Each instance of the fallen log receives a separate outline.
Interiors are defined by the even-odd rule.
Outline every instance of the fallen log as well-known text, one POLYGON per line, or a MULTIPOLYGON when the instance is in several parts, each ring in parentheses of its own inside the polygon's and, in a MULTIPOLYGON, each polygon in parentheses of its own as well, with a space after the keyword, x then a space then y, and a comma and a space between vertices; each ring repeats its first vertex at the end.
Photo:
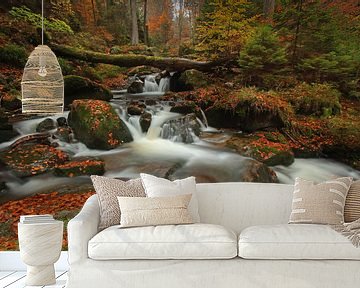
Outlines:
POLYGON ((57 56, 85 61, 95 63, 99 63, 110 64, 122 67, 134 67, 144 65, 171 71, 182 71, 190 69, 195 69, 201 71, 209 71, 215 67, 222 65, 227 61, 223 59, 210 62, 198 61, 182 58, 161 57, 140 55, 127 55, 123 54, 115 55, 89 51, 63 45, 52 44, 51 47, 57 56))

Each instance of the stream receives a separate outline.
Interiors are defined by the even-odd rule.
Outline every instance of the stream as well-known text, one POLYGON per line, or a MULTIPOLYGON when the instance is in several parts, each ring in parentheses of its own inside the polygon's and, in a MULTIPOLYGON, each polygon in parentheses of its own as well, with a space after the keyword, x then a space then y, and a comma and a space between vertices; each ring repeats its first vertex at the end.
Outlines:
MULTIPOLYGON (((249 159, 222 148, 218 148, 214 143, 222 143, 230 137, 228 133, 207 126, 205 116, 201 121, 197 119, 201 131, 215 136, 210 139, 202 138, 195 135, 191 128, 186 127, 187 123, 176 122, 182 115, 170 112, 171 106, 166 102, 158 102, 154 105, 147 105, 146 112, 152 113, 152 122, 147 133, 142 132, 139 122, 139 116, 127 116, 126 107, 128 101, 134 99, 156 99, 167 91, 170 83, 166 78, 157 85, 155 78, 149 77, 145 79, 144 92, 137 94, 128 94, 123 90, 113 91, 114 97, 111 104, 129 129, 135 141, 109 151, 90 149, 80 142, 68 143, 57 140, 60 149, 69 153, 72 157, 95 156, 102 158, 105 162, 105 168, 106 172, 104 176, 122 178, 133 178, 138 177, 140 172, 150 173, 155 172, 161 175, 175 167, 175 171, 172 175, 178 178, 190 176, 195 170, 197 175, 204 173, 204 177, 209 180, 214 179, 219 182, 237 182, 242 174, 249 159)), ((294 163, 288 167, 282 166, 271 167, 276 173, 280 182, 292 184, 297 176, 307 179, 317 181, 328 180, 332 175, 360 178, 360 172, 344 164, 328 159, 296 159, 294 163)), ((61 177, 56 177, 49 173, 23 179, 19 181, 11 180, 7 183, 11 194, 6 196, 14 199, 44 191, 63 185, 90 183, 89 177, 85 176, 71 178, 61 177)), ((33 119, 15 123, 14 128, 21 134, 18 138, 35 132, 37 125, 46 118, 56 119, 62 116, 67 117, 68 111, 62 115, 33 119)), ((8 146, 17 139, 0 144, 0 149, 8 146)))

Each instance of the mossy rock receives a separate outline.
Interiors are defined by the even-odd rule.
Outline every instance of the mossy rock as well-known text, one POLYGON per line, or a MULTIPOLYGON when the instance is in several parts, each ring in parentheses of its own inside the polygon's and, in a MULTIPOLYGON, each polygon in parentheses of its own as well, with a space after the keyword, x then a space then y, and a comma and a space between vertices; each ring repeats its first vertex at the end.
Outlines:
POLYGON ((64 152, 48 145, 40 144, 24 144, 16 147, 12 149, 6 151, 0 154, 0 160, 4 162, 18 177, 24 177, 36 175, 43 173, 52 171, 56 166, 62 164, 68 160, 68 155, 64 152))
POLYGON ((7 110, 12 111, 20 109, 22 107, 22 103, 20 99, 17 97, 20 97, 20 92, 12 90, 12 93, 6 94, 4 94, 1 98, 1 107, 5 108, 7 110))
POLYGON ((83 143, 89 148, 93 149, 108 150, 115 148, 125 143, 133 141, 133 139, 129 130, 124 122, 119 117, 112 106, 108 102, 97 100, 75 100, 71 106, 71 110, 68 116, 68 125, 72 128, 76 138, 83 143))
POLYGON ((312 84, 302 83, 284 93, 284 95, 294 107, 297 114, 318 116, 319 117, 328 117, 334 115, 340 114, 341 110, 341 105, 339 101, 340 97, 340 92, 331 86, 327 84, 312 84))
POLYGON ((209 81, 208 76, 204 73, 200 71, 193 69, 189 70, 187 70, 182 73, 178 79, 178 81, 183 87, 182 91, 193 90, 199 88, 207 87, 209 85, 209 81))
POLYGON ((103 175, 105 172, 105 162, 99 159, 93 158, 88 158, 84 159, 76 159, 57 166, 54 170, 54 175, 58 176, 67 177, 73 177, 85 175, 103 175))
POLYGON ((111 91, 105 87, 90 80, 90 79, 74 75, 64 76, 64 98, 65 106, 67 106, 77 99, 89 99, 98 100, 109 101, 114 97, 111 91))

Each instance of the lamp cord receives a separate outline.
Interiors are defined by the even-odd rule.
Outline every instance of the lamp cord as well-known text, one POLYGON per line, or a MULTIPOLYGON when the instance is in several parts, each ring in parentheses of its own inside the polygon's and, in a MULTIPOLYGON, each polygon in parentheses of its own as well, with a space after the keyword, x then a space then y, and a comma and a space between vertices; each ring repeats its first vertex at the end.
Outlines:
POLYGON ((44 1, 42 0, 42 45, 44 45, 44 1))

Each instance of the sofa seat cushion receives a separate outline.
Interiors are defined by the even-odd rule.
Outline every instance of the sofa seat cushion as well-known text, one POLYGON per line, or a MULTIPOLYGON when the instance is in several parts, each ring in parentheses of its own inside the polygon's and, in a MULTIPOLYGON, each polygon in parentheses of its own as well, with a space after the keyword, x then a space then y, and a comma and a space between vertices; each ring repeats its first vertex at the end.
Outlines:
POLYGON ((237 256, 237 239, 236 234, 222 226, 217 225, 196 223, 197 224, 177 225, 170 225, 139 227, 121 228, 118 226, 112 226, 100 232, 91 239, 88 244, 88 253, 90 258, 98 260, 121 259, 229 259, 237 256))
POLYGON ((339 233, 335 231, 328 225, 310 224, 284 224, 280 225, 268 225, 248 227, 241 232, 239 239, 239 256, 248 259, 347 259, 360 260, 360 249, 353 246, 350 241, 339 233))

